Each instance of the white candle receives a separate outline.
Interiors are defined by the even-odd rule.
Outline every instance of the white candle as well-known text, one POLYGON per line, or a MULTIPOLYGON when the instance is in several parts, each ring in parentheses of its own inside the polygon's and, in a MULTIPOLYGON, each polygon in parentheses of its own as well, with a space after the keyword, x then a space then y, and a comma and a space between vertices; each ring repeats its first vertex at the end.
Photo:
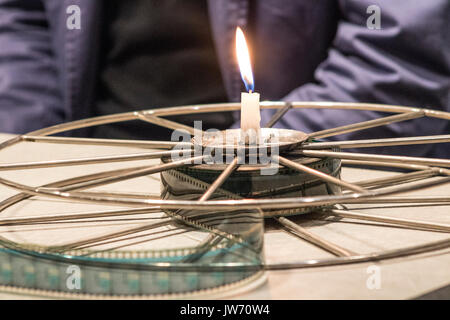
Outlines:
POLYGON ((250 59, 250 56, 245 37, 239 26, 236 30, 236 53, 242 79, 249 93, 245 92, 241 93, 241 132, 245 142, 248 143, 257 143, 260 132, 260 104, 259 106, 260 97, 259 93, 253 93, 254 83, 250 59))
POLYGON ((241 129, 244 135, 252 134, 256 134, 256 137, 258 137, 260 132, 260 93, 253 93, 241 92, 241 129))

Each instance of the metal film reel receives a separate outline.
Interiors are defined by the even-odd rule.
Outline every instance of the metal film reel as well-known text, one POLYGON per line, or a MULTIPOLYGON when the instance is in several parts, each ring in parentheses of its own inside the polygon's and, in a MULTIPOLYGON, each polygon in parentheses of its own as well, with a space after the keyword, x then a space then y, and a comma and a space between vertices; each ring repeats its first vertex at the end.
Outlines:
MULTIPOLYGON (((77 145, 90 148, 91 156, 39 160, 0 164, 0 183, 18 192, 0 202, 3 217, 0 221, 0 289, 62 297, 177 297, 221 294, 261 283, 264 278, 264 271, 326 266, 388 259, 448 248, 450 244, 450 237, 395 249, 365 253, 355 253, 312 232, 301 225, 305 219, 341 223, 345 219, 378 223, 374 227, 398 227, 444 233, 450 232, 449 224, 400 218, 359 212, 351 206, 365 204, 394 204, 415 205, 421 203, 449 206, 450 196, 400 196, 407 192, 450 183, 450 160, 348 152, 344 149, 450 142, 450 135, 373 139, 331 142, 320 139, 336 135, 423 117, 450 120, 450 114, 428 109, 356 103, 304 102, 264 102, 260 107, 279 109, 266 126, 271 127, 291 108, 322 108, 352 110, 369 110, 390 113, 394 115, 306 134, 295 132, 297 139, 280 146, 280 153, 275 155, 279 168, 278 174, 270 178, 259 175, 261 167, 238 163, 237 156, 225 164, 205 163, 207 156, 201 155, 178 161, 170 160, 177 142, 172 141, 93 139, 51 136, 58 133, 104 124, 133 120, 140 120, 172 129, 182 129, 194 135, 194 128, 168 120, 165 116, 239 110, 237 103, 190 106, 149 110, 87 119, 59 125, 22 135, 0 144, 0 153, 15 152, 14 148, 37 146, 42 143, 58 146, 77 145), (293 258, 288 261, 264 261, 264 230, 269 228, 284 230, 295 239, 302 239, 332 254, 331 258, 293 258), (50 199, 63 200, 69 212, 53 209, 35 215, 7 216, 32 199, 39 201, 50 199), (358 166, 375 169, 403 170, 381 177, 350 183, 341 178, 341 167, 358 166), (159 189, 135 191, 107 189, 151 176, 159 189), (75 265, 82 275, 82 289, 74 291, 67 286, 67 269, 75 265), (32 184, 13 177, 24 170, 36 174, 32 184), (64 175, 57 170, 86 166, 85 174, 64 175), (124 150, 119 155, 95 155, 104 146, 124 150), (106 163, 112 166, 110 170, 99 170, 95 165, 106 163), (87 225, 94 226, 86 235, 87 225), (39 181, 44 174, 47 181, 39 181), (99 210, 98 205, 108 207, 99 210), (85 212, 91 206, 96 209, 85 212), (162 180, 154 179, 159 174, 162 180), (37 238, 28 235, 34 232, 37 238)), ((187 148, 194 147, 194 142, 185 144, 187 148)))

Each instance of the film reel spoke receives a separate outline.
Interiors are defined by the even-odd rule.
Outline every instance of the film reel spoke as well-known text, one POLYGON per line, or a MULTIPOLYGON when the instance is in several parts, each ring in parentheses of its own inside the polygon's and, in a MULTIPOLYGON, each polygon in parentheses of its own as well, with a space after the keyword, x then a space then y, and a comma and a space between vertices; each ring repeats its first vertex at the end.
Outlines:
POLYGON ((167 229, 154 231, 147 233, 140 234, 136 235, 133 233, 127 236, 120 236, 116 238, 108 239, 94 243, 78 247, 77 246, 77 250, 84 250, 95 247, 108 245, 115 244, 122 242, 126 242, 126 243, 100 250, 96 249, 92 249, 89 253, 83 255, 83 257, 91 256, 96 255, 101 252, 108 252, 110 251, 124 248, 129 247, 135 244, 145 243, 162 239, 166 238, 180 234, 189 232, 189 230, 185 230, 177 228, 173 229, 167 229), (132 242, 129 241, 134 240, 140 238, 145 238, 145 239, 132 242))
POLYGON ((372 161, 366 160, 362 161, 360 160, 356 160, 342 159, 341 161, 343 165, 353 166, 374 167, 376 168, 381 167, 386 167, 388 168, 399 169, 416 170, 421 171, 430 169, 432 167, 425 165, 421 165, 413 164, 386 162, 372 161))
POLYGON ((448 177, 439 177, 428 179, 428 181, 421 181, 417 183, 413 184, 395 186, 391 186, 385 187, 372 191, 371 190, 372 195, 378 196, 381 195, 390 195, 408 192, 420 189, 424 189, 435 186, 445 184, 450 182, 450 176, 448 177))
POLYGON ((383 187, 387 185, 391 185, 404 183, 409 182, 415 180, 419 180, 432 177, 440 174, 439 172, 433 168, 429 169, 406 173, 392 175, 388 177, 378 178, 371 179, 354 182, 354 184, 361 187, 370 188, 383 187))
POLYGON ((73 214, 56 215, 48 216, 35 216, 24 218, 18 218, 0 219, 0 226, 23 225, 50 223, 65 221, 76 221, 86 219, 113 217, 133 215, 154 213, 161 212, 161 209, 158 207, 145 207, 145 208, 114 210, 100 211, 88 212, 73 214))
POLYGON ((219 176, 210 186, 206 191, 200 198, 199 201, 204 201, 208 200, 215 191, 219 188, 235 169, 239 166, 238 163, 238 157, 235 157, 222 173, 219 176))
MULTIPOLYGON (((86 254, 82 255, 84 257, 96 255, 100 253, 110 252, 111 251, 121 249, 130 246, 149 242, 159 240, 170 237, 183 234, 190 232, 189 230, 179 230, 179 231, 168 234, 159 235, 159 236, 148 239, 140 240, 109 248, 110 249, 92 251, 86 254)), ((128 241, 133 239, 142 238, 148 236, 165 233, 176 230, 178 229, 172 229, 170 230, 165 230, 146 234, 137 236, 131 236, 119 241, 128 241)), ((117 242, 113 240, 112 241, 101 243, 102 245, 117 242)))
POLYGON ((92 145, 122 147, 132 148, 155 149, 172 149, 173 147, 182 145, 188 147, 192 145, 191 143, 187 143, 168 141, 137 140, 113 139, 84 138, 61 137, 47 136, 32 136, 24 135, 22 137, 22 141, 30 142, 43 143, 67 144, 84 145, 92 145))
POLYGON ((84 195, 91 195, 97 197, 99 196, 104 197, 115 197, 120 198, 141 199, 150 199, 157 200, 161 199, 159 194, 142 193, 132 192, 129 191, 125 193, 119 192, 109 191, 105 192, 97 191, 90 191, 88 192, 79 192, 79 194, 84 195))
POLYGON ((324 239, 302 227, 294 223, 290 220, 284 217, 274 218, 278 222, 293 235, 300 238, 321 248, 339 257, 349 257, 357 254, 349 250, 343 248, 329 241, 324 239))
POLYGON ((106 156, 75 159, 56 160, 22 163, 4 164, 0 165, 0 171, 13 170, 33 169, 38 168, 46 168, 64 166, 82 165, 91 164, 107 163, 114 162, 133 161, 137 160, 158 159, 164 156, 180 155, 180 151, 157 151, 159 152, 145 153, 134 154, 124 155, 114 155, 106 156))
MULTIPOLYGON (((203 160, 209 156, 198 156, 187 159, 172 162, 168 164, 163 164, 142 168, 137 168, 131 171, 114 175, 112 174, 108 177, 100 178, 95 180, 83 182, 66 187, 51 191, 57 191, 62 192, 72 190, 79 190, 101 186, 135 178, 157 173, 179 167, 191 165, 195 164, 194 162, 198 160, 203 160)), ((39 188, 40 191, 49 191, 49 188, 39 188)))
POLYGON ((403 196, 405 197, 398 196, 394 197, 379 197, 372 199, 366 199, 359 201, 355 201, 351 203, 365 203, 369 204, 378 203, 385 203, 389 204, 402 203, 408 203, 415 204, 419 203, 430 204, 439 204, 439 203, 443 204, 450 203, 450 196, 417 196, 411 197, 403 196))
POLYGON ((450 167, 450 160, 446 159, 428 158, 419 157, 399 156, 381 155, 360 153, 338 152, 330 151, 308 150, 299 150, 298 152, 306 156, 317 157, 321 158, 324 157, 329 157, 342 159, 355 160, 359 160, 376 162, 385 163, 401 163, 421 165, 441 166, 446 167, 450 167))
POLYGON ((143 121, 158 125, 169 129, 186 131, 192 135, 195 135, 195 130, 197 130, 192 127, 182 124, 167 119, 159 118, 161 117, 151 115, 147 113, 138 113, 138 118, 143 121))
POLYGON ((319 149, 335 148, 337 147, 341 149, 354 148, 378 147, 395 146, 412 145, 419 144, 442 143, 446 143, 450 142, 450 135, 436 135, 434 136, 425 136, 411 137, 393 138, 375 139, 353 140, 342 141, 324 142, 320 142, 306 143, 301 146, 302 149, 312 149, 310 150, 319 149))
POLYGON ((286 102, 284 107, 281 108, 277 110, 271 118, 265 125, 264 127, 269 128, 273 127, 292 107, 292 105, 290 102, 286 102))
POLYGON ((320 171, 316 170, 304 165, 289 160, 283 157, 277 156, 273 156, 274 160, 283 165, 291 168, 295 170, 299 170, 317 177, 323 180, 345 188, 353 191, 359 193, 365 193, 368 191, 361 187, 355 184, 349 183, 342 180, 329 175, 320 171))
POLYGON ((450 233, 450 225, 441 224, 415 220, 398 218, 386 217, 388 216, 373 215, 346 210, 333 209, 325 211, 326 215, 344 218, 348 218, 358 220, 370 221, 384 223, 399 226, 415 229, 430 231, 436 231, 450 233))
POLYGON ((424 116, 425 112, 422 110, 410 112, 394 115, 372 120, 365 121, 357 123, 324 130, 319 131, 315 132, 309 134, 309 137, 317 139, 322 138, 358 131, 376 127, 386 125, 397 122, 409 120, 419 118, 424 116))
MULTIPOLYGON (((97 173, 80 176, 75 177, 54 182, 44 185, 39 187, 57 188, 66 187, 70 185, 88 181, 91 181, 110 176, 114 174, 120 174, 129 172, 137 169, 138 168, 145 168, 148 166, 144 166, 140 167, 128 168, 122 169, 105 171, 97 173)), ((26 200, 34 195, 31 193, 19 193, 0 202, 0 212, 9 207, 23 200, 26 200)))
POLYGON ((96 245, 105 241, 126 236, 137 233, 169 225, 173 222, 167 218, 163 221, 149 224, 142 226, 131 228, 121 231, 107 234, 74 242, 59 246, 49 248, 50 251, 55 251, 61 253, 71 250, 78 249, 87 248, 87 245, 91 246, 96 245))
POLYGON ((187 256, 183 261, 183 262, 188 263, 193 263, 197 261, 213 248, 219 244, 222 240, 223 238, 215 234, 212 233, 207 236, 207 238, 203 240, 200 244, 195 247, 195 252, 187 256))

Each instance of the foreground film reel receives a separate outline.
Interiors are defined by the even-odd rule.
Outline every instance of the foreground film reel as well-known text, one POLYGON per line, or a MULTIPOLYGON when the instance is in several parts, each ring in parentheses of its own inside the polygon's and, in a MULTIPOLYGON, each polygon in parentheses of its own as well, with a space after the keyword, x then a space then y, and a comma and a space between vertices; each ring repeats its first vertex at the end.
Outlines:
POLYGON ((193 128, 168 120, 165 116, 239 110, 240 105, 235 103, 191 106, 149 110, 81 120, 32 132, 0 144, 0 153, 14 152, 23 145, 35 146, 45 142, 60 145, 81 145, 92 154, 101 153, 101 145, 124 150, 116 155, 99 155, 57 158, 57 151, 43 160, 0 164, 0 183, 18 192, 0 202, 0 289, 62 297, 211 297, 259 285, 264 279, 264 271, 326 266, 388 259, 448 248, 450 244, 449 237, 394 249, 360 254, 323 238, 301 226, 305 220, 297 219, 297 215, 312 220, 340 223, 342 218, 378 223, 373 228, 398 227, 444 233, 450 232, 450 225, 441 223, 412 220, 357 212, 352 205, 395 204, 414 205, 422 203, 444 206, 450 205, 450 196, 401 196, 406 192, 450 184, 450 160, 346 152, 345 149, 450 142, 450 135, 327 142, 318 139, 402 121, 426 117, 450 120, 450 113, 425 109, 369 104, 264 102, 261 107, 279 109, 266 127, 271 127, 291 108, 321 108, 353 110, 370 110, 395 114, 386 117, 307 134, 277 156, 280 169, 276 176, 265 179, 259 175, 260 167, 237 164, 237 157, 227 165, 205 164, 206 156, 198 156, 182 161, 170 161, 176 142, 70 138, 50 135, 81 128, 131 120, 140 120, 172 129, 181 129, 194 134, 193 128), (264 230, 284 229, 296 239, 300 238, 330 253, 336 257, 316 259, 293 256, 289 261, 264 261, 264 230), (359 166, 377 169, 401 170, 382 177, 350 183, 340 177, 342 166, 359 166), (17 216, 18 209, 29 209, 27 202, 50 199, 62 200, 66 210, 52 208, 51 202, 46 212, 29 213, 17 216), (68 275, 73 275, 73 269, 81 276, 81 284, 78 289, 68 284, 68 275), (57 172, 72 166, 87 167, 83 175, 57 172), (135 179, 144 179, 150 190, 131 190, 135 179), (14 175, 26 170, 32 182, 26 182, 14 175), (110 170, 100 170, 95 164, 111 164, 110 170), (130 153, 130 147, 142 151, 130 153), (196 165, 194 160, 201 160, 202 164, 196 165))

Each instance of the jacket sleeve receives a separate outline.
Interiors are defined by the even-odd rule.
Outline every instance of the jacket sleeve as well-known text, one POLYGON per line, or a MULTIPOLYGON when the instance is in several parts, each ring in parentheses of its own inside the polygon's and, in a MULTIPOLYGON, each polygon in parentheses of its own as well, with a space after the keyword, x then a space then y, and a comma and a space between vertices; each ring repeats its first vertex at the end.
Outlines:
POLYGON ((46 19, 45 11, 42 2, 38 0, 0 0, 0 132, 22 133, 60 122, 64 119, 56 65, 51 48, 51 37, 46 19))
MULTIPOLYGON (((316 82, 304 85, 294 90, 283 99, 287 101, 327 101, 379 103, 432 108, 450 112, 450 41, 449 36, 450 0, 414 0, 402 1, 382 0, 376 1, 381 10, 381 29, 368 29, 366 20, 371 14, 365 10, 374 2, 370 0, 340 0, 341 17, 333 44, 329 51, 328 57, 318 68, 315 73, 316 82)), ((371 111, 306 110, 290 110, 277 126, 291 128, 311 132, 389 115, 371 111)), ((449 121, 430 119, 422 119, 403 122, 377 128, 337 136, 330 139, 358 139, 379 137, 414 136, 450 133, 449 121)), ((415 147, 414 154, 419 155, 429 154, 432 145, 415 147)), ((377 151, 395 153, 410 153, 399 148, 393 151, 392 146, 390 150, 377 151)), ((267 121, 273 112, 263 114, 263 121, 267 121)))

